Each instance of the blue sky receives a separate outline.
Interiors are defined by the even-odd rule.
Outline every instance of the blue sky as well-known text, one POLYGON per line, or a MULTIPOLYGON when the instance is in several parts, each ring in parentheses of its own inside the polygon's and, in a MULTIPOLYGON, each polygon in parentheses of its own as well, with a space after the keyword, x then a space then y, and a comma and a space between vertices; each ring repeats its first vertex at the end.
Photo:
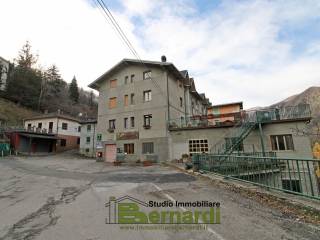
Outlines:
MULTIPOLYGON (((158 60, 163 54, 180 69, 188 69, 191 76, 195 78, 198 91, 205 92, 213 103, 221 103, 235 101, 244 101, 245 108, 270 105, 289 96, 300 92, 311 86, 320 86, 320 0, 314 0, 218 0, 119 0, 115 1, 105 0, 107 4, 143 59, 158 60)), ((5 24, 1 31, 7 33, 1 37, 0 55, 11 60, 17 55, 18 50, 26 40, 30 41, 34 50, 40 55, 39 62, 43 68, 55 63, 59 68, 64 78, 69 82, 75 74, 80 85, 84 87, 120 60, 132 56, 91 0, 71 0, 65 1, 35 0, 23 1, 19 0, 1 1, 0 16, 1 23, 10 19, 10 24, 5 24)))

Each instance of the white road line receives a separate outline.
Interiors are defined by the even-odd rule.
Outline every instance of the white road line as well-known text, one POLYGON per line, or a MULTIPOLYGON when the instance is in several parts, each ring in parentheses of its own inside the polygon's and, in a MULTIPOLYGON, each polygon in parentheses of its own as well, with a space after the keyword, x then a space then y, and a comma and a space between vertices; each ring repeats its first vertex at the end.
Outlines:
MULTIPOLYGON (((162 192, 163 195, 168 199, 174 202, 176 202, 176 200, 168 194, 161 191, 163 191, 163 189, 156 185, 157 184, 151 183, 157 190, 162 192)), ((219 240, 225 240, 222 236, 213 230, 212 228, 208 227, 207 230, 211 233, 219 240)), ((187 211, 187 209, 183 207, 179 207, 181 210, 186 211, 187 211)), ((204 223, 200 220, 199 221, 200 223, 204 223)))

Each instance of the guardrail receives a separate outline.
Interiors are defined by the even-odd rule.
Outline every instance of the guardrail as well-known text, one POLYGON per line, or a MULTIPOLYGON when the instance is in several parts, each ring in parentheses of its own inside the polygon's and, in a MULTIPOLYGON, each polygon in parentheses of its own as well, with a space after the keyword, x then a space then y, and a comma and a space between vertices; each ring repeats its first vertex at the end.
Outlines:
POLYGON ((265 187, 312 198, 320 200, 320 178, 317 177, 316 170, 320 168, 320 161, 315 159, 306 159, 290 158, 272 157, 268 156, 264 157, 252 156, 222 155, 206 154, 195 154, 192 156, 194 167, 207 172, 210 172, 222 175, 226 177, 248 182, 265 187))

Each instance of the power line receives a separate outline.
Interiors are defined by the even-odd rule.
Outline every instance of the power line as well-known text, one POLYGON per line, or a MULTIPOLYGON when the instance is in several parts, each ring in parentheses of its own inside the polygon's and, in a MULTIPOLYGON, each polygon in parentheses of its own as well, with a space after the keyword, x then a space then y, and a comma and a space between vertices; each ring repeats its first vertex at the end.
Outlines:
MULTIPOLYGON (((102 9, 102 13, 107 21, 112 25, 114 29, 115 29, 122 40, 124 42, 131 52, 144 67, 148 70, 149 70, 148 66, 143 62, 138 53, 133 46, 133 45, 128 38, 107 6, 103 0, 93 0, 98 8, 102 9)), ((164 97, 166 97, 161 88, 156 81, 149 73, 147 73, 155 86, 164 97)), ((174 106, 169 102, 169 106, 182 113, 185 113, 182 111, 178 108, 174 106)))

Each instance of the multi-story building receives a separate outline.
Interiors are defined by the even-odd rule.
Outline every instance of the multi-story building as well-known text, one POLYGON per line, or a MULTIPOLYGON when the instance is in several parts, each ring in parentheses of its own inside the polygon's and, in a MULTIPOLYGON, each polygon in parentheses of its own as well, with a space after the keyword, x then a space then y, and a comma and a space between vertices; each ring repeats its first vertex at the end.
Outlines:
POLYGON ((57 143, 55 147, 55 151, 61 151, 73 149, 78 148, 80 143, 80 121, 76 118, 62 114, 58 111, 57 113, 52 113, 46 114, 24 119, 24 125, 25 129, 29 132, 41 133, 54 135, 57 139, 57 143))
POLYGON ((231 102, 233 103, 228 103, 216 105, 209 106, 207 109, 207 114, 209 123, 213 125, 220 125, 227 124, 236 120, 236 119, 241 117, 240 114, 243 109, 243 103, 241 102, 231 102))
POLYGON ((97 126, 97 121, 96 119, 92 119, 90 120, 86 120, 81 122, 80 142, 80 154, 84 155, 88 157, 95 157, 96 153, 95 148, 96 150, 97 136, 97 130, 96 132, 97 126))
POLYGON ((209 102, 205 95, 197 92, 195 87, 194 80, 188 76, 188 71, 179 71, 174 64, 167 62, 163 55, 161 62, 155 61, 142 61, 130 59, 124 59, 114 66, 88 86, 99 91, 98 120, 97 128, 98 146, 106 161, 115 161, 117 153, 125 153, 126 160, 139 160, 147 158, 167 160, 169 156, 169 138, 168 123, 169 119, 178 119, 183 122, 191 116, 206 114, 206 110, 209 102))
POLYGON ((189 78, 187 70, 179 71, 172 63, 166 62, 164 57, 161 62, 153 61, 141 61, 129 59, 124 59, 88 86, 99 91, 99 97, 96 144, 98 155, 103 157, 107 161, 113 162, 119 157, 133 161, 148 159, 163 161, 179 158, 183 155, 197 153, 224 152, 229 149, 244 152, 276 152, 280 155, 287 156, 298 156, 311 157, 310 143, 307 137, 296 137, 293 133, 293 126, 304 128, 305 122, 310 120, 310 106, 301 105, 279 109, 268 109, 256 111, 244 111, 242 102, 238 102, 211 106, 210 102, 203 94, 199 94, 196 90, 194 80, 189 78), (282 144, 284 140, 289 142, 282 144), (295 148, 291 149, 294 143, 295 148))
POLYGON ((9 61, 5 60, 4 58, 0 57, 0 90, 4 91, 6 86, 9 70, 10 65, 9 61))

